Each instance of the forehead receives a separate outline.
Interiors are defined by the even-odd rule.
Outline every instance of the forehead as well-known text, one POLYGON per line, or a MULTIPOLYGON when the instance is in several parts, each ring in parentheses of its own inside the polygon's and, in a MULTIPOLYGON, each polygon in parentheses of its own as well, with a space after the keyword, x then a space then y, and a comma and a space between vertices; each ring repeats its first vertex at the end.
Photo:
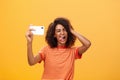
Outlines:
POLYGON ((64 26, 60 24, 57 24, 55 29, 64 29, 64 26))

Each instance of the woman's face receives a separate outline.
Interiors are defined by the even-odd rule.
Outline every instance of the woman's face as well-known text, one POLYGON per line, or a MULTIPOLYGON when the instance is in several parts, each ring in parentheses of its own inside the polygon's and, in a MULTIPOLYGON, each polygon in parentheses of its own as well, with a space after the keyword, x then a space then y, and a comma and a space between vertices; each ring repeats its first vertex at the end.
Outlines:
POLYGON ((67 37, 68 37, 66 29, 64 28, 65 27, 60 24, 57 24, 55 29, 55 33, 54 37, 56 37, 56 38, 58 42, 57 41, 59 47, 60 46, 65 46, 65 45, 67 41, 67 37))

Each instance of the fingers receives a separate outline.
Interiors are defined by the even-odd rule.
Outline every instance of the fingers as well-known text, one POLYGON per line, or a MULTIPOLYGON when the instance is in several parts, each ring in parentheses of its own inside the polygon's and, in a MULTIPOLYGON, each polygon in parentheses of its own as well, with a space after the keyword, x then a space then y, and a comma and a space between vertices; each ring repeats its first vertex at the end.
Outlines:
POLYGON ((27 37, 25 38, 29 38, 33 36, 33 33, 30 31, 33 31, 33 29, 28 29, 28 31, 27 31, 25 36, 27 37))
POLYGON ((31 28, 27 31, 35 31, 35 29, 31 28))
POLYGON ((34 30, 36 29, 30 28, 31 25, 32 27, 32 24, 29 25, 29 29, 27 31, 25 36, 28 38, 32 37, 33 35, 32 31, 36 31, 34 30))
POLYGON ((26 33, 25 38, 26 36, 27 42, 32 42, 33 38, 33 34, 29 29, 26 33))
POLYGON ((36 31, 32 28, 29 28, 26 33, 25 36, 27 40, 27 42, 32 42, 33 38, 33 34, 32 31, 36 31))
POLYGON ((72 34, 74 32, 75 31, 71 28, 70 30, 72 34))

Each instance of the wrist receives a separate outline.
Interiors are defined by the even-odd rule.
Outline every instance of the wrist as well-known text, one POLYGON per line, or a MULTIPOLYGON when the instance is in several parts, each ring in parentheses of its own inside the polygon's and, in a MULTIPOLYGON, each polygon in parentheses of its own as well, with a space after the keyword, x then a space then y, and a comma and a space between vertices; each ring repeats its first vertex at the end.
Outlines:
POLYGON ((32 45, 32 42, 28 41, 27 40, 27 45, 32 45))

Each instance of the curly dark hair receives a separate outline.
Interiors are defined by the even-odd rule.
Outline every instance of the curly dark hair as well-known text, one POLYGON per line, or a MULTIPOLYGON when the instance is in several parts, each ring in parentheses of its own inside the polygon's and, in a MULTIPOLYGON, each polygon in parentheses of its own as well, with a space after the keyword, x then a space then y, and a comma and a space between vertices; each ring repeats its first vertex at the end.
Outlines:
POLYGON ((55 28, 57 24, 61 24, 66 30, 68 34, 68 36, 67 41, 65 45, 67 47, 72 47, 73 46, 76 39, 76 37, 71 33, 70 29, 73 29, 72 25, 71 25, 69 20, 65 18, 59 17, 60 18, 56 18, 53 23, 50 23, 48 27, 47 33, 45 39, 48 44, 51 48, 54 48, 58 46, 57 44, 57 40, 54 36, 55 32, 55 28))

